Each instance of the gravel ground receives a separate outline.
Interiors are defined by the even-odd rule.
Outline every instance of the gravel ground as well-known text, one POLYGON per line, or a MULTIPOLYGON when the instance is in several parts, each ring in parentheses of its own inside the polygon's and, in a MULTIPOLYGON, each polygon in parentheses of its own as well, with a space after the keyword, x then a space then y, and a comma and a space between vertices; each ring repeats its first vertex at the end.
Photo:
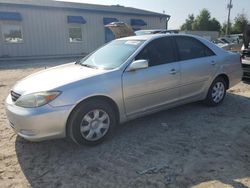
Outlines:
MULTIPOLYGON (((29 142, 17 137, 11 129, 7 128, 8 123, 4 109, 4 101, 10 89, 16 81, 32 73, 44 69, 42 61, 31 68, 30 63, 19 64, 0 62, 0 187, 90 187, 100 188, 123 187, 177 187, 184 188, 188 187, 203 188, 209 187, 214 188, 232 187, 241 188, 250 187, 250 86, 246 83, 240 83, 229 91, 225 100, 221 106, 214 108, 207 107, 200 103, 189 104, 141 118, 118 126, 115 136, 102 144, 95 147, 78 146, 65 139, 34 143, 29 142)), ((60 64, 60 61, 52 64, 60 64)))

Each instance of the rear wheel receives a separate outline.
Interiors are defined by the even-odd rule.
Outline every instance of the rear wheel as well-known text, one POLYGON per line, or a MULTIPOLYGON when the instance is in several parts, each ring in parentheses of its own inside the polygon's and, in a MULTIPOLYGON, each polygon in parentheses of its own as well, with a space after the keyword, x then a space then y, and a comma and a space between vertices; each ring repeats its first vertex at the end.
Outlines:
POLYGON ((75 109, 68 122, 68 129, 69 135, 73 141, 79 144, 83 145, 95 145, 103 141, 107 137, 113 133, 116 122, 115 113, 112 107, 105 101, 96 99, 85 102, 81 104, 75 109))
POLYGON ((219 105, 223 101, 226 94, 226 84, 225 80, 221 77, 219 77, 215 79, 210 87, 209 91, 208 92, 207 96, 205 100, 206 104, 208 104, 210 106, 215 106, 219 105))

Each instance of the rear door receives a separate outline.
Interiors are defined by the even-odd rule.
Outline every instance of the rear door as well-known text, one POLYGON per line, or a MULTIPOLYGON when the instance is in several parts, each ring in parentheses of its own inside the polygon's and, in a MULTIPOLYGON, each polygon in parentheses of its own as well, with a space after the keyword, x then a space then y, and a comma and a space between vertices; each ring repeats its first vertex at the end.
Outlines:
POLYGON ((124 101, 127 115, 129 116, 138 113, 144 112, 178 100, 180 92, 179 88, 180 80, 180 66, 177 60, 173 41, 172 37, 166 37, 157 39, 148 44, 136 57, 135 60, 146 59, 149 61, 149 68, 128 72, 125 71, 122 78, 123 86, 124 101))
POLYGON ((180 82, 181 88, 181 98, 185 98, 194 97, 200 94, 204 91, 206 83, 211 79, 216 72, 217 68, 217 57, 214 52, 197 39, 192 37, 184 36, 176 36, 175 39, 179 55, 180 60, 181 72, 181 78, 180 82))

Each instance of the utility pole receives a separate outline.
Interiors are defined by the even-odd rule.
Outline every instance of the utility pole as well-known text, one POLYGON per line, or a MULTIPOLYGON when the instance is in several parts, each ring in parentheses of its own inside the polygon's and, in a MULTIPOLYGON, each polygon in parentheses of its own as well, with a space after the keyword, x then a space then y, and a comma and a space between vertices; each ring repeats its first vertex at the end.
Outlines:
POLYGON ((233 8, 232 1, 232 0, 229 1, 231 2, 227 5, 228 11, 228 18, 227 22, 226 35, 229 35, 230 33, 230 21, 231 9, 233 8))
POLYGON ((166 19, 166 30, 168 30, 168 25, 170 18, 170 17, 169 15, 166 19))
MULTIPOLYGON (((168 30, 168 23, 170 19, 170 16, 167 16, 166 19, 166 30, 168 30)), ((165 14, 165 10, 163 10, 163 14, 165 14)))

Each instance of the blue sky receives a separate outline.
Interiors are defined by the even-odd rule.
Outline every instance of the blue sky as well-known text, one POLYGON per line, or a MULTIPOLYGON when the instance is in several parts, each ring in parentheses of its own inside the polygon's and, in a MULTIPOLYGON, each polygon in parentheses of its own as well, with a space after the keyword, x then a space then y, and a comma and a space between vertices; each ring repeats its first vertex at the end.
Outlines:
MULTIPOLYGON (((162 13, 164 10, 166 14, 171 15, 171 20, 169 25, 170 29, 178 29, 185 20, 189 14, 193 13, 197 15, 201 9, 206 8, 211 12, 211 15, 217 19, 222 23, 227 20, 227 11, 226 7, 230 0, 59 0, 61 1, 65 1, 78 2, 95 4, 114 5, 118 4, 120 5, 138 8, 162 13)), ((250 19, 250 0, 233 0, 233 6, 231 19, 233 19, 238 13, 245 12, 250 19)))

